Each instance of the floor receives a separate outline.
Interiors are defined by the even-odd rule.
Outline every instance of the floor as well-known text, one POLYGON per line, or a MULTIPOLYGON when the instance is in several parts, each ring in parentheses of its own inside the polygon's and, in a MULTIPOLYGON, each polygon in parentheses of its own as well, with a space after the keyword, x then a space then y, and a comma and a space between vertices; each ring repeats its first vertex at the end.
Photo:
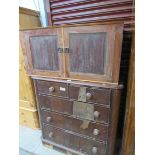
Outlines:
POLYGON ((30 128, 26 127, 20 125, 19 128, 19 155, 64 155, 66 154, 61 153, 44 146, 41 141, 41 134, 40 130, 34 130, 30 128))

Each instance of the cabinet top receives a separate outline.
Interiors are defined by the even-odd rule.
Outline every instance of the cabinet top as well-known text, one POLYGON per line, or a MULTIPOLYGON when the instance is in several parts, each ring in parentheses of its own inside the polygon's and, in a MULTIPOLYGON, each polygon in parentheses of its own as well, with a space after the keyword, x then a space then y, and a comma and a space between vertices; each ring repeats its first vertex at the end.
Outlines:
POLYGON ((88 85, 92 87, 108 88, 115 89, 122 89, 124 88, 123 84, 109 83, 108 82, 102 83, 93 82, 83 81, 74 80, 66 79, 65 79, 49 78, 45 77, 31 76, 32 79, 35 80, 51 81, 56 82, 60 82, 70 84, 81 85, 85 85, 89 86, 88 85))
POLYGON ((72 27, 85 26, 89 26, 104 25, 122 25, 123 27, 124 23, 125 22, 119 21, 114 21, 112 22, 98 22, 90 23, 76 24, 66 24, 59 26, 52 26, 42 27, 28 28, 21 28, 18 30, 22 31, 31 30, 48 29, 57 28, 68 27, 72 27))

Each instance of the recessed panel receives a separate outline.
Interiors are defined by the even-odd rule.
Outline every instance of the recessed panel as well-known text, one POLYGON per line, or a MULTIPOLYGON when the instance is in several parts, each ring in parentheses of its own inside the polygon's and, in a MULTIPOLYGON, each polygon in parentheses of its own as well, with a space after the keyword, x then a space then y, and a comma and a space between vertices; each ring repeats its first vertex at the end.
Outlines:
POLYGON ((30 44, 32 56, 33 68, 35 69, 42 70, 46 70, 57 71, 59 68, 58 60, 57 43, 57 36, 55 35, 51 35, 49 36, 36 36, 30 37, 30 44))
POLYGON ((73 72, 86 73, 99 74, 103 75, 104 73, 105 56, 106 52, 106 33, 104 32, 100 32, 102 33, 74 33, 70 34, 69 39, 70 58, 70 71, 73 72))

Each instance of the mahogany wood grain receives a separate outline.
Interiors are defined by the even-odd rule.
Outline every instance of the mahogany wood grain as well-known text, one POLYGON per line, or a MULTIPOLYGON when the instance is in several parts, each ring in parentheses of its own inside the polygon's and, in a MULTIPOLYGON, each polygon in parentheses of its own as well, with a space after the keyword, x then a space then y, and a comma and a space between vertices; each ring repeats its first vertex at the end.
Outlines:
POLYGON ((93 138, 94 140, 103 141, 108 139, 108 126, 106 125, 96 123, 92 122, 90 122, 89 121, 88 126, 84 127, 83 126, 85 122, 86 121, 82 119, 78 119, 71 117, 73 116, 65 116, 61 114, 53 112, 46 111, 42 110, 41 112, 42 118, 42 122, 46 123, 47 124, 53 125, 59 128, 74 132, 80 134, 82 134, 82 136, 87 136, 93 138), (94 129, 96 129, 100 132, 99 133, 98 135, 94 135, 94 129), (47 119, 50 118, 49 120, 47 119))

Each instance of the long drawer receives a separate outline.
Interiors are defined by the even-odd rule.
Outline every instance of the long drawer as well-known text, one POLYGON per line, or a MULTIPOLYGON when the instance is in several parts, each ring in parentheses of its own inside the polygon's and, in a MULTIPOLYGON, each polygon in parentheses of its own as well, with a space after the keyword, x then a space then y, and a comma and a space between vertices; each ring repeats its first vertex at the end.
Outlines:
MULTIPOLYGON (((51 96, 39 95, 38 94, 38 98, 39 104, 41 109, 46 109, 62 113, 64 114, 73 115, 73 107, 74 101, 61 98, 51 96)), ((92 104, 94 107, 94 114, 93 119, 89 119, 100 123, 107 123, 108 125, 109 121, 109 115, 110 109, 106 107, 98 105, 92 103, 92 104)), ((82 104, 86 104, 88 103, 84 103, 82 104)))
POLYGON ((64 130, 59 129, 53 126, 43 124, 43 130, 42 128, 43 135, 43 139, 44 139, 48 140, 57 144, 61 144, 64 147, 66 147, 74 150, 79 152, 80 155, 82 154, 89 155, 95 155, 93 154, 100 155, 106 155, 106 141, 104 142, 98 142, 91 139, 85 138, 78 135, 76 135, 70 132, 68 132, 64 130))
POLYGON ((106 140, 107 140, 108 136, 108 126, 106 125, 101 124, 88 121, 80 119, 77 119, 70 116, 65 116, 61 114, 55 113, 56 112, 41 111, 42 121, 42 122, 53 125, 57 127, 62 128, 66 130, 68 130, 82 135, 91 137, 95 140, 101 141, 106 140))

